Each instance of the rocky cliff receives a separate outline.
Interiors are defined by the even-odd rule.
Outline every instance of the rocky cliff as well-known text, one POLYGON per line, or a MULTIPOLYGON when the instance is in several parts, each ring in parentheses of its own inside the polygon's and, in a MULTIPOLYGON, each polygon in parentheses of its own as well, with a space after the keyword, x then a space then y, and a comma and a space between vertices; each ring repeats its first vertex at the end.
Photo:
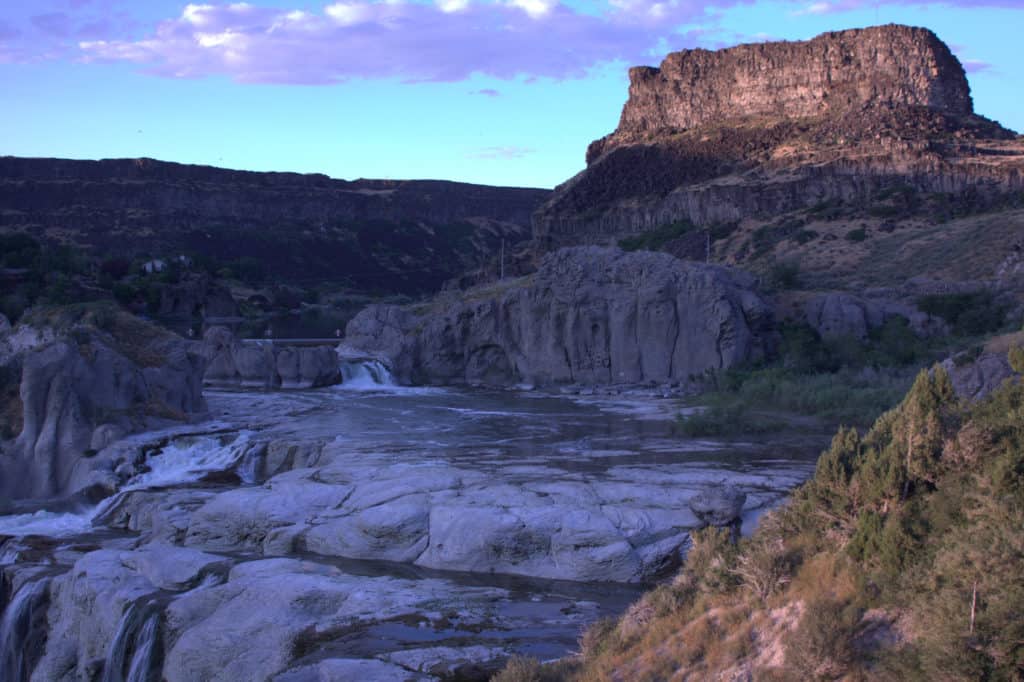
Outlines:
POLYGON ((754 290, 753 277, 725 268, 677 260, 668 254, 626 253, 616 249, 585 247, 560 250, 545 257, 535 275, 469 291, 461 296, 440 297, 428 305, 416 307, 370 306, 347 326, 346 342, 359 350, 382 355, 398 378, 412 382, 502 385, 524 382, 539 385, 565 383, 607 384, 683 382, 710 369, 724 368, 763 357, 770 344, 771 311, 754 290))
POLYGON ((205 360, 194 344, 106 304, 35 310, 26 321, 0 338, 0 364, 4 381, 4 416, 17 424, 17 438, 0 451, 0 496, 16 498, 62 495, 79 490, 103 478, 92 475, 103 469, 102 458, 93 459, 103 448, 127 434, 158 424, 187 420, 207 410, 201 390, 205 360))
POLYGON ((910 187, 925 194, 971 195, 979 205, 1024 187, 1024 145, 1008 129, 974 114, 964 69, 944 44, 929 30, 900 26, 885 26, 825 34, 808 42, 744 45, 719 51, 689 50, 670 54, 659 68, 639 67, 630 71, 629 95, 617 131, 589 146, 586 170, 562 185, 534 217, 535 235, 550 246, 608 241, 682 220, 706 227, 749 219, 764 219, 833 202, 866 207, 892 187, 910 187))
POLYGON ((19 231, 91 249, 106 256, 135 256, 144 254, 165 258, 184 253, 227 264, 245 258, 261 262, 263 279, 307 285, 326 280, 376 292, 417 292, 438 290, 443 282, 485 262, 498 252, 502 238, 510 244, 529 237, 530 215, 549 194, 546 190, 492 187, 440 181, 334 180, 322 175, 246 172, 141 159, 86 161, 0 157, 0 231, 19 231))

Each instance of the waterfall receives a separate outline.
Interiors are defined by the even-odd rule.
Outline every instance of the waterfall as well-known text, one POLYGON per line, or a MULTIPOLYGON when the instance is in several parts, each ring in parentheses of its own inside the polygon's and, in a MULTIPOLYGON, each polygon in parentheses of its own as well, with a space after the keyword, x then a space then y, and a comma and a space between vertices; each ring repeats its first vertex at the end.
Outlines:
POLYGON ((104 667, 102 682, 149 682, 158 654, 160 614, 152 603, 143 604, 141 600, 132 603, 124 613, 114 637, 109 646, 104 667), (127 678, 124 671, 128 662, 127 678), (129 662, 128 656, 129 652, 133 652, 129 662))
POLYGON ((253 446, 246 449, 240 458, 235 471, 243 483, 253 485, 258 483, 262 480, 266 451, 265 447, 253 446))
POLYGON ((346 389, 357 390, 367 390, 378 389, 384 386, 393 386, 397 385, 391 373, 384 364, 376 360, 346 360, 341 363, 340 368, 343 380, 341 386, 346 389))
POLYGON ((28 680, 36 659, 41 654, 46 635, 45 617, 49 598, 50 578, 45 578, 23 585, 7 606, 0 621, 0 678, 6 682, 22 682, 28 680))
POLYGON ((153 613, 146 620, 136 639, 135 650, 128 673, 127 682, 149 682, 154 666, 158 641, 160 620, 158 613, 153 613))

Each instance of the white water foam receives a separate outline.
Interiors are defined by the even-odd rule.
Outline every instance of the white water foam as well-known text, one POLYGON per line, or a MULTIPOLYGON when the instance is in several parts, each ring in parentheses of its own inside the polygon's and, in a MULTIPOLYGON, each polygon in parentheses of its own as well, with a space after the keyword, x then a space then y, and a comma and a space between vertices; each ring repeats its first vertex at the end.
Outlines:
POLYGON ((341 387, 348 390, 378 390, 388 387, 394 387, 398 384, 388 369, 381 362, 374 360, 363 360, 361 361, 342 361, 340 368, 343 380, 341 387))
POLYGON ((249 447, 251 433, 242 431, 232 442, 225 444, 217 436, 208 436, 179 439, 165 446, 160 453, 147 459, 146 463, 150 470, 132 478, 120 489, 123 491, 182 484, 198 480, 207 473, 229 470, 241 461, 249 447))
POLYGON ((231 442, 224 444, 219 436, 185 436, 171 442, 158 453, 147 458, 146 463, 150 470, 133 477, 114 495, 104 500, 97 506, 78 512, 59 513, 42 510, 36 512, 9 516, 0 516, 0 534, 13 536, 42 535, 53 537, 68 537, 87 532, 92 529, 93 519, 100 515, 127 491, 178 485, 198 480, 208 473, 228 470, 239 465, 250 448, 251 432, 242 432, 231 442))

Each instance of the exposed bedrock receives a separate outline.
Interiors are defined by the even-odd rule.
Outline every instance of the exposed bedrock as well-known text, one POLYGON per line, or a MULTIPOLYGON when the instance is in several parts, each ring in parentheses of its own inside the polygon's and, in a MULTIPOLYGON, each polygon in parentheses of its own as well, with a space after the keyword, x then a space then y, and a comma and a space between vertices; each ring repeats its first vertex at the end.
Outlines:
POLYGON ((3 363, 6 378, 19 384, 17 396, 9 396, 3 412, 20 425, 19 435, 0 455, 0 495, 15 498, 61 495, 76 490, 88 480, 92 455, 123 436, 152 426, 188 420, 207 411, 200 384, 206 361, 192 343, 110 306, 46 310, 32 316, 3 340, 3 363))
POLYGON ((252 341, 244 342, 237 339, 225 327, 211 327, 204 336, 203 351, 209 363, 203 380, 207 385, 219 387, 270 388, 298 389, 322 387, 339 383, 342 379, 338 354, 333 347, 307 347, 281 346, 268 341, 252 341))
POLYGON ((669 54, 659 68, 631 68, 629 94, 617 130, 589 146, 586 170, 562 184, 533 217, 534 236, 546 247, 604 242, 680 220, 706 226, 748 219, 767 219, 829 201, 854 207, 867 205, 889 187, 910 187, 922 193, 969 194, 974 205, 983 205, 1024 187, 1024 148, 1013 132, 974 114, 963 66, 930 30, 902 26, 884 26, 824 34, 810 41, 743 45, 718 51, 686 50, 669 54))
POLYGON ((507 385, 522 382, 540 385, 567 383, 601 384, 685 381, 708 370, 728 367, 764 356, 771 342, 772 311, 754 289, 754 279, 747 274, 721 267, 681 261, 667 254, 646 252, 626 253, 612 248, 582 247, 561 250, 545 256, 537 273, 531 276, 465 292, 458 297, 441 295, 426 307, 371 306, 354 318, 347 327, 346 343, 357 349, 384 357, 400 381, 421 383, 507 385))
POLYGON ((827 114, 836 115, 869 107, 925 107, 958 117, 974 113, 965 71, 948 47, 928 29, 892 25, 827 33, 808 41, 747 44, 716 51, 695 49, 669 53, 659 68, 637 67, 630 69, 629 97, 616 132, 594 147, 593 154, 648 132, 689 129, 740 117, 770 117, 803 118, 827 114))
POLYGON ((146 541, 180 544, 204 551, 254 553, 273 557, 307 551, 322 556, 395 561, 431 568, 486 573, 503 573, 564 580, 637 582, 652 579, 678 563, 690 531, 709 523, 727 523, 776 504, 805 474, 800 470, 752 472, 734 475, 723 489, 719 469, 692 464, 670 471, 631 467, 612 468, 603 473, 571 473, 554 466, 517 464, 481 466, 424 460, 416 454, 350 452, 343 443, 280 443, 250 449, 257 462, 248 466, 265 484, 224 491, 196 489, 167 491, 131 490, 121 495, 96 520, 105 526, 138 532, 146 541))

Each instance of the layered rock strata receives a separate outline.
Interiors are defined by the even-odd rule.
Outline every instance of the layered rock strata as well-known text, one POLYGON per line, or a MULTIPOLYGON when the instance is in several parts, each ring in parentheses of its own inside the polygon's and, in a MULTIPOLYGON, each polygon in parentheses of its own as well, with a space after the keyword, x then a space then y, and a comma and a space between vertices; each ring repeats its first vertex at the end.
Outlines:
POLYGON ((629 95, 617 131, 589 146, 586 169, 556 189, 554 196, 534 214, 534 236, 546 246, 605 242, 684 219, 702 227, 759 217, 763 219, 833 201, 854 206, 867 204, 892 187, 910 187, 924 193, 965 194, 980 206, 1024 187, 1024 145, 1007 129, 974 114, 964 68, 931 31, 903 26, 887 26, 825 34, 808 42, 744 45, 720 51, 690 50, 670 54, 658 69, 643 67, 631 70, 629 95))
POLYGON ((753 277, 725 268, 681 261, 667 254, 625 253, 617 249, 586 247, 560 250, 545 257, 535 275, 471 291, 459 297, 441 297, 422 307, 370 306, 349 323, 345 341, 354 348, 383 357, 399 380, 419 383, 508 385, 522 382, 539 385, 566 383, 606 384, 682 382, 708 371, 762 358, 771 346, 771 309, 755 291, 753 277))
POLYGON ((0 157, 0 231, 16 231, 69 243, 110 255, 133 257, 147 254, 168 260, 181 254, 196 254, 220 267, 262 263, 262 273, 249 273, 277 284, 290 282, 306 288, 319 280, 344 281, 356 290, 417 292, 438 290, 445 281, 479 265, 497 253, 504 238, 508 245, 529 237, 531 212, 550 194, 547 190, 491 187, 443 181, 335 180, 323 175, 288 173, 260 173, 162 162, 150 159, 117 159, 94 161, 0 157))

